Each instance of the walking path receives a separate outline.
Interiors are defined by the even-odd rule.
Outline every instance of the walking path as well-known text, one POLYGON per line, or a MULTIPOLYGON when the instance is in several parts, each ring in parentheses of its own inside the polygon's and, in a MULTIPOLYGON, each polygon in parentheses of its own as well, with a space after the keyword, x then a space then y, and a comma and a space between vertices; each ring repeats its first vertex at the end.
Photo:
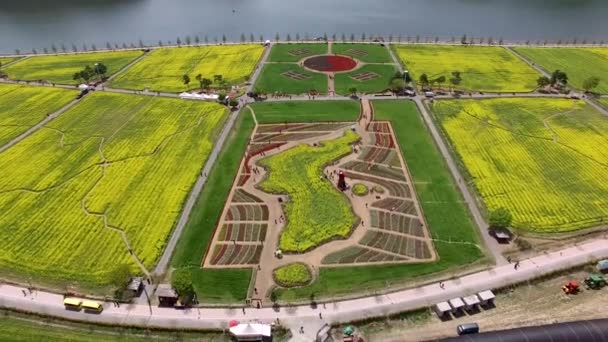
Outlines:
POLYGON ((377 296, 320 304, 314 307, 307 305, 274 308, 248 309, 243 313, 242 309, 226 308, 208 308, 181 310, 166 308, 151 308, 147 305, 132 304, 114 307, 109 303, 104 303, 104 311, 97 315, 65 310, 63 306, 63 296, 44 292, 35 292, 28 294, 26 288, 10 285, 0 285, 0 306, 44 314, 69 319, 117 325, 156 327, 171 329, 226 329, 230 320, 270 322, 278 320, 281 324, 293 330, 294 340, 311 341, 315 338, 317 331, 325 324, 335 324, 384 316, 426 307, 451 298, 473 294, 482 290, 502 288, 559 271, 586 264, 593 260, 608 257, 608 239, 598 240, 520 261, 520 267, 516 269, 510 264, 501 265, 488 270, 446 281, 443 290, 437 283, 420 287, 377 296), (300 327, 304 327, 304 334, 297 334, 300 327))
POLYGON ((151 50, 147 50, 141 55, 126 65, 121 69, 109 77, 105 82, 110 81, 117 77, 123 73, 148 55, 149 55, 151 50))

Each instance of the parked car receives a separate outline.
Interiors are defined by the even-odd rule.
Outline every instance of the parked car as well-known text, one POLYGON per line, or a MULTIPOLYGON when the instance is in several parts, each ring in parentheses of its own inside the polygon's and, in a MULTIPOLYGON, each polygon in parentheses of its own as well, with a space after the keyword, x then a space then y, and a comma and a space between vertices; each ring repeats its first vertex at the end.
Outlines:
POLYGON ((431 91, 425 91, 424 93, 425 97, 430 98, 432 98, 436 95, 431 91))
POLYGON ((458 335, 463 335, 474 334, 479 333, 479 327, 477 323, 469 323, 465 324, 462 324, 457 327, 457 331, 458 335))

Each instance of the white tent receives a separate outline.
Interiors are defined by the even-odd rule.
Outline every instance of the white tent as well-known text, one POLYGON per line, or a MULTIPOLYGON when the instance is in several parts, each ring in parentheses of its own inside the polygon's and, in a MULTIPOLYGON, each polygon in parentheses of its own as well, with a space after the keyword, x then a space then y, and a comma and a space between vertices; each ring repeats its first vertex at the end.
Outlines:
POLYGON ((257 340, 263 337, 271 337, 271 326, 266 324, 250 323, 243 323, 235 326, 229 329, 230 333, 234 335, 239 341, 257 340))
POLYGON ((89 88, 90 87, 86 84, 80 84, 78 87, 79 90, 85 90, 89 88))
POLYGON ((179 97, 183 99, 200 100, 217 100, 220 96, 216 94, 200 94, 184 92, 179 95, 179 97))

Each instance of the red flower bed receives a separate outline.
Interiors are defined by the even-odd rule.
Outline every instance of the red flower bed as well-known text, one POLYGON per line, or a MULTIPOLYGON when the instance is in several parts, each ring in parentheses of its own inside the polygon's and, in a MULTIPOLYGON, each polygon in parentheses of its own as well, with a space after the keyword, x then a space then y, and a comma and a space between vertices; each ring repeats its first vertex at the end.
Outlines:
POLYGON ((355 68, 357 64, 355 60, 349 57, 341 56, 337 56, 327 55, 325 56, 320 56, 312 57, 304 61, 304 64, 307 68, 323 72, 339 72, 351 70, 355 68))

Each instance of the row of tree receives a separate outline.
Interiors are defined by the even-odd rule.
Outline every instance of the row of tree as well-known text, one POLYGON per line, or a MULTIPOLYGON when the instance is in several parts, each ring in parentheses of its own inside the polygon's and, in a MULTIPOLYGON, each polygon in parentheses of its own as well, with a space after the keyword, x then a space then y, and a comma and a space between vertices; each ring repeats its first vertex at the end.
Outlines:
MULTIPOLYGON (((447 80, 446 76, 442 75, 435 78, 431 78, 425 73, 420 75, 418 82, 424 88, 429 87, 433 87, 436 83, 440 87, 445 84, 447 80)), ((457 87, 462 81, 461 71, 453 71, 449 80, 451 85, 451 89, 457 87)))
MULTIPOLYGON (((208 44, 212 42, 216 44, 220 42, 227 43, 230 39, 223 33, 220 39, 216 36, 211 40, 206 34, 202 39, 197 34, 193 37, 187 36, 183 38, 177 37, 175 41, 168 40, 165 42, 159 40, 156 46, 173 45, 200 45, 201 43, 208 44)), ((384 41, 385 37, 377 35, 363 33, 358 36, 351 32, 348 36, 343 32, 339 38, 335 33, 331 35, 331 40, 335 42, 340 41, 344 42, 367 41, 384 41)), ((52 44, 50 50, 46 47, 41 50, 44 54, 61 52, 66 53, 69 49, 73 52, 84 51, 97 51, 98 49, 95 44, 88 46, 85 42, 80 49, 75 44, 71 44, 71 50, 63 43, 59 46, 52 44)), ((460 43, 468 45, 480 44, 495 45, 495 44, 502 45, 504 42, 502 37, 497 39, 491 36, 474 38, 463 34, 460 38, 460 43)), ((390 42, 404 42, 429 43, 433 42, 438 43, 441 39, 437 36, 433 37, 409 36, 395 36, 391 34, 386 39, 390 42)), ((590 43, 594 45, 605 45, 604 41, 589 41, 585 39, 580 40, 574 37, 572 40, 560 40, 555 41, 543 40, 536 40, 534 44, 539 45, 547 45, 551 44, 562 45, 575 45, 579 44, 586 45, 590 43)), ((293 36, 289 33, 284 36, 286 42, 297 41, 323 40, 328 41, 330 38, 325 32, 322 37, 310 37, 308 33, 301 36, 299 32, 293 36)), ((110 50, 116 49, 141 48, 145 48, 149 46, 139 39, 138 44, 132 42, 129 44, 123 42, 122 44, 106 42, 105 49, 110 50)), ((239 40, 242 44, 248 41, 252 43, 257 42, 254 34, 250 33, 248 37, 242 32, 239 40)), ((282 37, 278 32, 274 35, 275 41, 280 41, 282 37)), ((259 35, 258 39, 260 43, 264 42, 264 35, 259 35)), ((456 37, 452 36, 449 41, 456 44, 456 37)), ((534 43, 529 39, 525 41, 526 46, 534 43)), ((21 50, 16 48, 15 52, 17 55, 21 54, 21 50)), ((32 54, 38 54, 38 49, 32 49, 32 54)))

